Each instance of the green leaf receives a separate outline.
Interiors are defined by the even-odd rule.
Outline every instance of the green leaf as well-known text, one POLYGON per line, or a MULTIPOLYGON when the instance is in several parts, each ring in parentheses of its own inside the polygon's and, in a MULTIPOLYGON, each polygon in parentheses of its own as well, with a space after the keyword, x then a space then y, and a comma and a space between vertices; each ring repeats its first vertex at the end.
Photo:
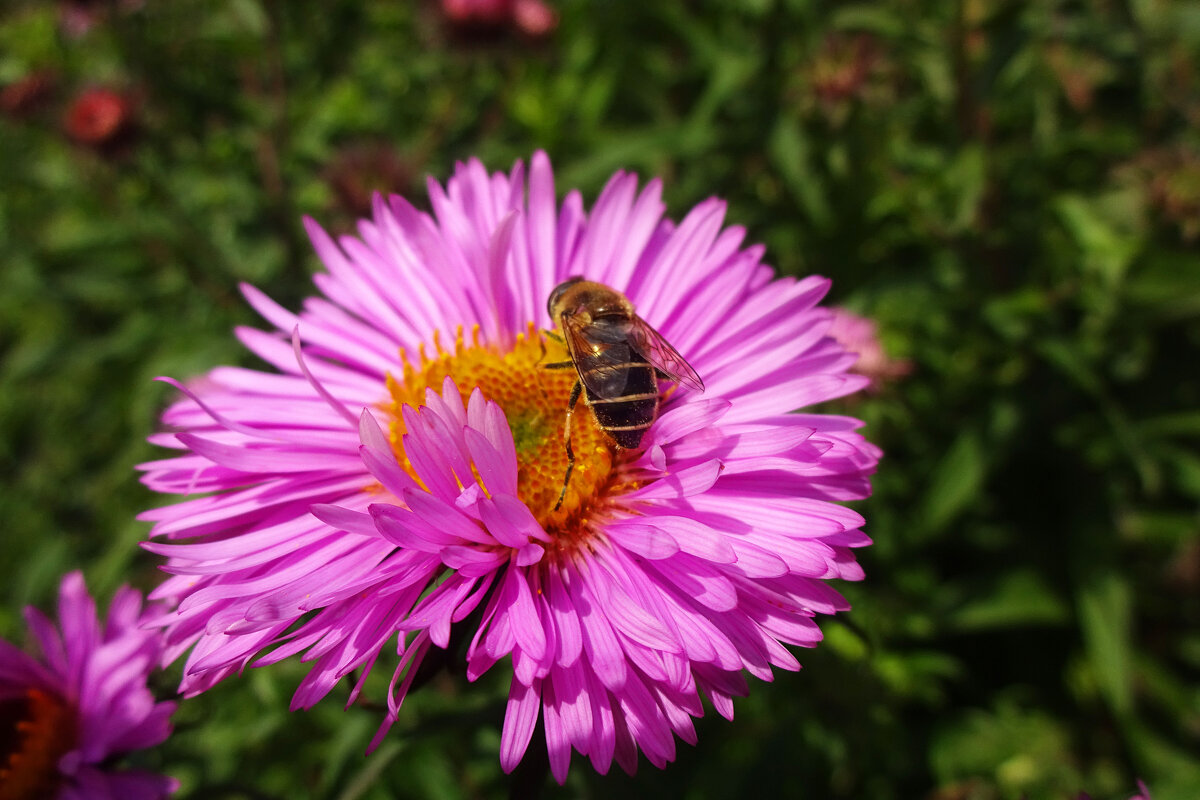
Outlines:
POLYGON ((1148 438, 1195 437, 1200 438, 1200 411, 1194 411, 1190 410, 1160 415, 1139 421, 1134 426, 1142 436, 1148 438))
POLYGON ((1116 204, 1113 197, 1087 198, 1077 195, 1064 195, 1057 200, 1055 208, 1064 225, 1082 251, 1082 266, 1100 278, 1106 286, 1113 287, 1121 280, 1141 246, 1141 236, 1129 230, 1130 225, 1128 204, 1116 204))
POLYGON ((768 152, 774 165, 779 171, 788 190, 807 215, 811 224, 817 228, 828 228, 831 222, 831 211, 823 188, 821 176, 813 170, 811 162, 811 147, 807 136, 796 120, 786 116, 781 116, 774 127, 768 145, 768 152))
POLYGON ((1133 708, 1132 678, 1131 673, 1132 621, 1131 594, 1127 579, 1113 570, 1093 576, 1078 592, 1076 599, 1088 660, 1098 679, 1102 692, 1114 713, 1121 718, 1128 716, 1133 708))
POLYGON ((999 582, 984 596, 966 601, 950 617, 951 624, 961 631, 978 631, 1036 625, 1063 625, 1070 619, 1069 607, 1049 586, 1046 580, 1033 570, 1026 568, 1002 575, 999 582))
POLYGON ((877 4, 859 3, 855 4, 838 4, 831 9, 830 26, 839 30, 858 31, 869 31, 883 36, 896 37, 902 36, 906 28, 901 12, 885 5, 877 4))
POLYGON ((1126 289, 1129 300, 1155 314, 1160 323, 1178 319, 1186 319, 1200 316, 1200 259, 1193 250, 1156 250, 1139 261, 1138 268, 1130 274, 1126 289))
POLYGON ((972 431, 964 431, 956 439, 936 467, 927 486, 920 518, 923 524, 922 536, 932 536, 940 532, 965 510, 967 506, 978 499, 986 472, 984 448, 980 437, 972 431))
POLYGON ((1079 773, 1072 763, 1070 741, 1063 723, 1042 711, 1023 708, 1008 698, 1001 700, 995 711, 969 710, 942 724, 935 735, 930 751, 930 765, 937 779, 944 785, 971 778, 982 778, 998 785, 1003 797, 1016 796, 1054 797, 1052 792, 1079 788, 1079 773))
POLYGON ((403 742, 394 741, 387 741, 372 755, 371 759, 363 762, 360 768, 346 783, 343 789, 337 796, 337 800, 361 800, 377 784, 389 765, 401 752, 404 748, 403 742))
POLYGON ((958 231, 968 229, 974 222, 986 188, 987 164, 984 147, 977 145, 970 145, 962 148, 948 165, 944 176, 950 191, 953 206, 949 214, 949 225, 951 230, 958 231))

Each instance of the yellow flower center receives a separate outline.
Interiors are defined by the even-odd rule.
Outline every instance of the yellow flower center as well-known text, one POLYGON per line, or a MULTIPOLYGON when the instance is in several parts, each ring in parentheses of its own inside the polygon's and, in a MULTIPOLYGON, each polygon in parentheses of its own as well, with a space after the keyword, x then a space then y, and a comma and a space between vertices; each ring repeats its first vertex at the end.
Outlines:
POLYGON ((73 709, 56 696, 37 689, 30 689, 20 696, 0 702, 0 800, 32 800, 55 796, 62 777, 57 768, 58 760, 75 746, 77 735, 73 709))
POLYGON ((475 387, 504 410, 513 435, 518 463, 518 495, 554 540, 557 551, 572 550, 588 536, 588 520, 620 486, 618 463, 619 450, 599 427, 581 395, 571 421, 571 441, 576 460, 560 508, 554 509, 562 492, 568 464, 564 435, 569 398, 578 375, 573 368, 548 369, 546 365, 570 361, 563 344, 543 335, 531 322, 527 333, 518 335, 515 345, 508 351, 480 342, 477 327, 468 345, 460 328, 452 352, 444 349, 435 333, 435 354, 429 356, 422 347, 416 365, 402 352, 403 376, 387 376, 391 402, 385 408, 391 416, 390 439, 399 464, 416 479, 416 474, 403 449, 404 422, 400 411, 405 404, 417 407, 424 404, 427 387, 440 394, 445 376, 453 378, 465 402, 475 387))

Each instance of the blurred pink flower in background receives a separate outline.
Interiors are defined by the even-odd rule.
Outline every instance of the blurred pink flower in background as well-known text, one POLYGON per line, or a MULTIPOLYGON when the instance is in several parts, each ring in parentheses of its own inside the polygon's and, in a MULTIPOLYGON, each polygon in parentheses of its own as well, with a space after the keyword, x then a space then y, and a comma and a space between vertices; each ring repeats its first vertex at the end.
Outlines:
POLYGON ((505 23, 511 18, 513 0, 441 0, 442 11, 447 19, 455 23, 485 24, 500 25, 505 23))
POLYGON ((162 652, 161 633, 141 627, 150 614, 142 610, 141 594, 127 587, 117 591, 103 625, 98 621, 94 602, 88 594, 80 572, 65 575, 60 588, 57 626, 35 609, 26 609, 26 621, 40 652, 35 658, 0 639, 0 757, 0 797, 4 800, 97 800, 103 798, 146 800, 165 797, 176 788, 175 780, 161 775, 115 768, 113 761, 122 755, 156 745, 168 738, 174 702, 157 702, 147 687, 147 675, 156 668, 162 652))
POLYGON ((833 322, 828 333, 851 353, 857 354, 858 359, 850 370, 871 379, 870 389, 877 391, 887 382, 903 377, 911 373, 913 364, 906 360, 895 360, 888 357, 878 336, 876 323, 872 320, 835 306, 833 322))
POLYGON ((550 33, 557 27, 558 21, 557 13, 544 0, 514 0, 513 7, 513 20, 519 30, 526 35, 533 37, 539 37, 550 33))
POLYGON ((536 38, 547 34, 554 30, 558 22, 557 12, 543 0, 440 0, 443 16, 454 25, 478 28, 497 28, 512 24, 525 35, 536 38))

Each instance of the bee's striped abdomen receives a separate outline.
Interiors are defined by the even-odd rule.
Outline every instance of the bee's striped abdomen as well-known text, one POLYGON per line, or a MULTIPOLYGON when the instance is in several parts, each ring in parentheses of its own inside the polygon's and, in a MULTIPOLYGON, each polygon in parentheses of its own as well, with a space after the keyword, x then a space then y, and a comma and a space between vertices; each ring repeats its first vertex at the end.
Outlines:
POLYGON ((644 433, 653 423, 657 415, 659 397, 655 369, 634 353, 632 361, 616 368, 623 372, 624 382, 619 396, 600 397, 591 391, 587 390, 587 400, 600 427, 607 432, 620 447, 630 449, 639 447, 644 433))

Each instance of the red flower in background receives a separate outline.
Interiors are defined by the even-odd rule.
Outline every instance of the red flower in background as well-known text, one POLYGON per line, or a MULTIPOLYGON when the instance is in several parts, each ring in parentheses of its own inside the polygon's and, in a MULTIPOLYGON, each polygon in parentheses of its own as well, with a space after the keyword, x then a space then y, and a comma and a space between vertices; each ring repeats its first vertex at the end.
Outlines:
POLYGON ((485 29, 496 29, 511 25, 527 36, 540 37, 553 31, 558 21, 556 12, 543 0, 441 0, 441 11, 449 22, 462 28, 485 29))
POLYGON ((502 25, 510 19, 512 12, 512 0, 442 0, 441 5, 443 13, 447 19, 453 23, 461 24, 502 25))
POLYGON ((77 142, 96 147, 112 146, 124 140, 134 130, 135 104, 129 95, 108 88, 93 88, 84 91, 76 97, 67 110, 64 121, 65 132, 77 142))

